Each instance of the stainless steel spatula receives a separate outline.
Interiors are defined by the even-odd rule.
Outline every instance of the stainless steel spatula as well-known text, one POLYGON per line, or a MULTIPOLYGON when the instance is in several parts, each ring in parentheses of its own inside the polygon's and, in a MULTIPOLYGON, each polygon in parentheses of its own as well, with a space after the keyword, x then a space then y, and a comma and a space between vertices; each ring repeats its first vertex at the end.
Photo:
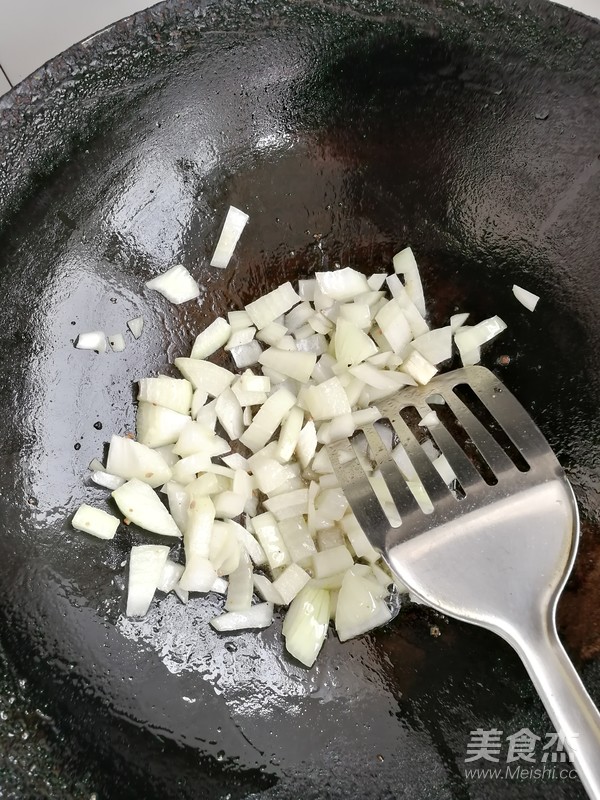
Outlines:
POLYGON ((360 442, 347 439, 328 446, 331 462, 352 509, 372 545, 380 550, 393 572, 415 596, 444 614, 488 628, 506 639, 520 655, 590 797, 600 798, 600 716, 557 636, 555 620, 556 604, 574 562, 579 534, 579 516, 573 492, 550 446, 525 410, 493 374, 483 367, 469 367, 440 376, 423 387, 406 387, 397 396, 378 403, 384 422, 362 427, 367 447, 361 456, 360 442), (447 461, 445 473, 437 468, 424 448, 406 418, 416 409, 430 436, 447 461), (398 468, 398 445, 402 446, 421 482, 398 468), (389 492, 388 502, 374 491, 371 470, 381 474, 389 492), (472 399, 465 403, 461 398, 466 391, 472 399), (448 464, 454 474, 448 485, 448 464), (397 514, 388 512, 392 501, 397 514), (392 457, 390 441, 397 449, 392 457))

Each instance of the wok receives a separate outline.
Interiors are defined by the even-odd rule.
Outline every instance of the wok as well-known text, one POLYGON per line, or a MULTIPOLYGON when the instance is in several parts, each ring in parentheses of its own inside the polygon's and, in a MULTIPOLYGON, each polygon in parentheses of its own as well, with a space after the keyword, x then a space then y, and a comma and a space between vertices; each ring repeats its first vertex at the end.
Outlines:
POLYGON ((134 428, 133 379, 169 370, 203 324, 278 284, 339 262, 368 271, 387 266, 398 247, 411 243, 419 258, 435 325, 457 310, 469 310, 476 320, 499 312, 510 328, 484 356, 539 423, 568 472, 582 509, 584 525, 577 567, 560 607, 562 635, 595 701, 600 702, 600 601, 599 502, 600 290, 598 275, 600 184, 600 26, 591 20, 543 2, 356 0, 352 2, 169 2, 114 26, 55 59, 0 101, 0 270, 3 298, 0 338, 1 492, 2 795, 7 797, 192 798, 583 798, 578 780, 503 780, 466 777, 465 760, 470 730, 498 728, 508 735, 526 727, 543 738, 551 726, 515 654, 494 636, 412 605, 384 629, 342 645, 331 635, 316 666, 309 672, 283 654, 279 622, 266 632, 218 636, 205 623, 221 601, 194 599, 186 609, 169 596, 140 621, 124 619, 125 560, 131 544, 154 539, 131 525, 110 544, 92 540, 70 529, 69 517, 81 501, 104 505, 106 493, 88 483, 87 466, 111 435, 134 428), (181 261, 203 285, 199 302, 176 307, 142 288, 145 280, 181 261), (124 331, 126 320, 143 313, 145 333, 121 354, 98 356, 73 349, 73 339, 82 330, 124 331), (251 220, 228 270, 206 267, 228 203, 247 209, 251 220), (519 307, 509 291, 514 281, 542 295, 534 315, 519 307))

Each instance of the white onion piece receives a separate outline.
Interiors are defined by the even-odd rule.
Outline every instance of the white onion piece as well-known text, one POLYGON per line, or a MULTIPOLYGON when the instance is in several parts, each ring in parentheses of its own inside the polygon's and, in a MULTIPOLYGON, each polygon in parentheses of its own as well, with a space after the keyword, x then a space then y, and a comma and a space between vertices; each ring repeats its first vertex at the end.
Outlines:
POLYGON ((217 520, 213 526, 213 534, 211 538, 210 545, 209 559, 219 576, 228 575, 235 571, 239 564, 240 559, 244 551, 239 541, 237 536, 230 526, 225 522, 217 520))
POLYGON ((169 481, 164 488, 167 495, 169 510, 175 522, 180 530, 185 531, 188 519, 188 511, 189 497, 185 487, 174 481, 169 481))
MULTIPOLYGON (((208 393, 197 389, 193 391, 191 408, 190 413, 193 419, 197 420, 203 408, 206 404, 208 399, 208 393)), ((216 413, 214 423, 210 427, 214 428, 214 424, 216 424, 216 413)))
POLYGON ((291 559, 279 530, 277 522, 273 514, 268 511, 262 514, 254 517, 252 523, 257 538, 264 551, 268 564, 271 569, 286 566, 291 563, 291 559))
POLYGON ((373 274, 367 278, 367 283, 370 290, 375 291, 380 290, 384 283, 387 277, 387 273, 377 273, 373 274))
POLYGON ((210 266, 221 269, 225 269, 228 265, 241 235, 249 219, 249 215, 234 206, 230 206, 228 210, 222 230, 210 263, 210 266))
POLYGON ((344 534, 338 529, 334 527, 322 528, 317 531, 316 539, 319 551, 322 551, 336 547, 345 545, 344 534))
POLYGON ((370 290, 367 281, 364 275, 349 267, 337 270, 326 272, 317 272, 315 276, 321 292, 334 300, 345 302, 354 299, 358 294, 370 290))
POLYGON ((102 331, 85 332, 78 335, 75 346, 78 349, 95 351, 99 353, 103 353, 107 351, 106 334, 102 331))
POLYGON ((228 313, 227 317, 229 325, 231 326, 231 330, 237 330, 248 327, 253 323, 247 311, 243 310, 235 310, 228 313))
POLYGON ((82 504, 76 512, 72 520, 72 525, 75 529, 89 533, 98 538, 108 540, 113 539, 116 533, 120 520, 116 517, 102 510, 91 506, 87 504, 82 504))
POLYGON ((343 571, 352 567, 353 563, 352 555, 345 545, 313 554, 313 570, 315 578, 327 577, 335 573, 343 571))
POLYGON ((258 450, 266 444, 288 412, 295 405, 296 397, 286 389, 279 389, 267 399, 255 416, 251 424, 240 438, 241 443, 254 452, 258 450))
POLYGON ((322 589, 317 589, 307 585, 294 599, 287 612, 282 628, 282 632, 286 640, 286 648, 289 653, 307 667, 312 667, 321 649, 327 635, 329 620, 330 603, 329 592, 322 589))
POLYGON ((212 619, 210 623, 216 630, 222 632, 249 629, 260 629, 268 627, 271 623, 273 618, 273 604, 265 603, 256 604, 246 611, 242 612, 227 612, 219 616, 212 619))
POLYGON ((211 587, 210 591, 220 594, 226 594, 228 583, 226 579, 221 577, 217 577, 211 587))
POLYGON ((304 421, 304 411, 296 405, 290 409, 282 425, 278 442, 277 451, 277 457, 283 461, 289 461, 292 457, 296 449, 304 421))
POLYGON ((248 460, 239 453, 231 453, 231 454, 223 456, 221 460, 229 467, 234 470, 248 470, 248 460))
POLYGON ((282 598, 274 587, 274 585, 266 576, 258 574, 254 574, 253 579, 254 588, 258 595, 265 601, 277 605, 284 605, 282 598))
POLYGON ((142 333, 144 325, 144 320, 143 316, 139 316, 128 321, 127 325, 135 339, 139 339, 142 333))
POLYGON ((438 372, 437 368, 426 359, 417 351, 413 350, 407 359, 403 363, 400 369, 408 374, 421 385, 426 385, 434 376, 438 372))
MULTIPOLYGON (((440 424, 440 421, 437 414, 435 410, 431 410, 423 416, 418 425, 421 427, 430 428, 440 424)), ((438 452, 433 443, 428 440, 423 443, 423 449, 426 449, 426 445, 434 448, 434 452, 437 457, 438 452)))
POLYGON ((274 346, 286 335, 287 329, 285 326, 275 322, 271 322, 259 331, 257 332, 256 337, 262 341, 269 345, 274 346))
POLYGON ((302 300, 313 302, 314 298, 314 294, 316 285, 316 281, 313 277, 313 279, 300 279, 298 282, 298 293, 302 300))
POLYGON ((305 383, 309 380, 315 365, 317 357, 315 353, 293 351, 293 352, 282 350, 278 348, 271 347, 261 353, 258 360, 262 365, 275 370, 282 374, 300 382, 305 383))
POLYGON ((182 265, 176 265, 167 271, 148 281, 145 284, 147 288, 158 292, 171 302, 175 304, 180 304, 196 298, 201 293, 198 284, 186 268, 182 265))
POLYGON ((229 520, 228 524, 234 532, 243 548, 249 555, 253 563, 257 566, 264 566, 267 562, 267 557, 264 550, 253 534, 241 525, 233 520, 229 520))
POLYGON ((195 389, 199 389, 208 393, 209 396, 216 397, 222 393, 233 381, 236 377, 233 373, 226 369, 206 360, 187 358, 175 358, 175 365, 184 376, 191 382, 195 389))
POLYGON ((394 353, 401 353, 410 342, 413 337, 410 325, 404 313, 399 304, 396 300, 390 300, 376 314, 375 319, 390 346, 394 353))
POLYGON ((392 616, 391 612, 384 600, 378 595, 373 582, 349 570, 346 574, 339 592, 335 620, 335 626, 339 638, 342 642, 388 622, 392 616))
POLYGON ((138 381, 138 400, 165 407, 182 414, 189 414, 192 402, 193 390, 191 383, 184 379, 178 379, 162 375, 157 377, 144 378, 138 381))
POLYGON ((227 434, 230 440, 235 440, 240 438, 244 431, 242 408, 238 399, 231 388, 227 388, 216 400, 216 404, 215 409, 217 418, 227 434))
POLYGON ((254 326, 260 330, 287 312, 300 301, 300 297, 293 288, 290 282, 286 282, 274 290, 264 295, 246 306, 246 311, 250 317, 254 326))
POLYGON ((448 485, 452 484, 457 478, 446 457, 442 454, 437 457, 432 463, 442 478, 443 481, 448 485))
POLYGON ((160 591, 167 593, 171 592, 177 587, 184 569, 183 565, 175 562, 168 558, 166 559, 161 575, 156 588, 160 591))
POLYGON ((417 337, 427 332, 429 328, 423 316, 410 297, 406 289, 402 284, 397 274, 395 274, 388 277, 386 281, 392 295, 397 301, 402 309, 410 325, 414 337, 417 337))
POLYGON ((232 491, 226 490, 215 495, 213 499, 215 506, 216 516, 222 519, 231 519, 237 517, 243 512, 247 498, 232 491))
POLYGON ((126 437, 120 437, 112 435, 110 443, 107 461, 106 472, 127 479, 137 479, 146 483, 152 487, 157 487, 169 481, 172 475, 171 470, 160 454, 149 447, 126 437))
POLYGON ((351 408, 345 391, 338 377, 334 377, 321 383, 317 386, 307 386, 304 396, 309 412, 314 420, 328 420, 341 414, 351 413, 351 408))
POLYGON ((488 342, 507 328, 506 324, 499 316, 493 316, 471 327, 463 327, 455 333, 455 341, 460 353, 468 353, 488 342))
POLYGON ((165 407, 146 402, 139 402, 136 417, 136 429, 138 442, 151 448, 156 448, 175 443, 178 439, 182 431, 190 421, 189 416, 177 412, 165 407))
POLYGON ((90 477, 92 481, 98 485, 108 489, 113 490, 118 488, 125 483, 125 479, 111 474, 102 470, 94 470, 90 477))
POLYGON ((120 352, 124 351, 126 345, 124 337, 121 333, 117 333, 111 334, 108 337, 109 344, 113 352, 120 352))
POLYGON ((377 346, 373 341, 365 332, 348 320, 341 318, 337 321, 335 337, 335 357, 340 364, 347 366, 357 364, 369 357, 377 353, 377 346))
POLYGON ((458 314, 450 316, 450 326, 453 334, 459 329, 459 328, 463 326, 470 315, 468 312, 458 314))
POLYGON ((257 363, 262 352, 262 349, 258 341, 253 340, 245 344, 234 347, 229 351, 237 367, 241 369, 251 366, 257 363))
POLYGON ((136 479, 132 479, 111 493, 120 510, 129 521, 148 531, 158 534, 168 536, 181 537, 181 533, 174 520, 156 494, 148 484, 136 479))
POLYGON ((289 333, 294 332, 306 323, 310 317, 314 314, 314 310, 309 302, 303 301, 289 312, 289 313, 284 316, 284 325, 289 333))
POLYGON ((245 550, 240 555, 238 567, 229 575, 229 581, 225 606, 226 611, 231 612, 244 612, 250 609, 252 601, 253 591, 254 587, 252 565, 250 559, 245 550))
POLYGON ((172 478, 179 483, 186 486, 194 480, 199 472, 203 472, 210 467, 210 457, 204 453, 196 453, 180 460, 172 467, 172 478))
POLYGON ((298 516, 282 520, 279 524, 279 529, 284 542, 293 563, 298 563, 306 566, 310 566, 312 557, 316 552, 316 548, 303 516, 298 516))
POLYGON ((132 547, 130 555, 127 604, 126 612, 127 616, 144 616, 148 610, 161 577, 169 552, 169 547, 158 545, 142 545, 132 547))
POLYGON ((186 554, 186 562, 185 569, 180 581, 180 587, 187 591, 191 591, 206 592, 211 591, 218 577, 217 572, 209 559, 192 553, 188 557, 186 554))
POLYGON ((296 596, 304 587, 310 579, 310 575, 297 564, 293 563, 286 568, 273 583, 273 587, 281 598, 284 605, 289 605, 296 596))
POLYGON ((380 555, 373 547, 354 515, 350 513, 343 517, 340 523, 341 527, 352 547, 357 558, 362 558, 370 562, 374 562, 378 560, 380 555))
POLYGON ((278 521, 301 514, 306 513, 308 498, 308 491, 305 487, 285 492, 272 497, 264 502, 264 506, 275 516, 278 521))
POLYGON ((407 247, 398 253, 393 257, 393 264, 396 274, 403 274, 406 290, 410 298, 417 308, 422 316, 425 317, 426 312, 424 296, 419 269, 411 247, 407 247))
POLYGON ((225 345, 229 338, 232 330, 230 325, 224 318, 218 317, 204 330, 196 337, 191 353, 190 357, 198 359, 206 359, 220 348, 225 345))
POLYGON ((233 349, 249 343, 255 338, 256 330, 252 325, 247 327, 238 329, 232 331, 224 347, 225 351, 230 351, 233 349))
POLYGON ((378 369, 370 364, 360 364, 350 368, 350 373, 358 378, 366 384, 382 390, 393 391, 398 389, 404 385, 414 385, 414 380, 408 375, 404 373, 394 371, 378 369))
POLYGON ((515 284, 512 286, 512 291, 516 299, 530 311, 534 311, 539 300, 539 296, 515 284))
POLYGON ((449 360, 452 356, 452 330, 450 326, 444 327, 432 330, 413 340, 411 346, 416 349, 420 354, 432 364, 437 365, 444 361, 449 360))

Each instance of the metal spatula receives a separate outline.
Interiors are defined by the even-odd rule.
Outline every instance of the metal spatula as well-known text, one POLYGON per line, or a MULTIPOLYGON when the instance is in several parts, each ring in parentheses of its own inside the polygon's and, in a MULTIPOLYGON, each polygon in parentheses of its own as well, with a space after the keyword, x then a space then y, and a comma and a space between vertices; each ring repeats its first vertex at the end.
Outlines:
POLYGON ((488 628, 507 640, 520 655, 590 797, 600 798, 600 716, 558 638, 555 621, 556 604, 574 562, 579 534, 579 516, 573 492, 550 446, 525 410, 493 374, 483 367, 468 367, 438 377, 424 387, 409 387, 377 405, 389 426, 377 423, 363 427, 368 465, 381 473, 401 522, 385 511, 386 500, 374 491, 357 441, 347 439, 328 446, 331 462, 352 509, 372 545, 381 552, 395 575, 416 597, 444 614, 488 628), (405 419, 416 408, 437 448, 445 457, 456 479, 448 485, 413 431, 405 419), (400 470, 389 446, 393 435, 393 446, 402 445, 421 483, 400 470), (464 391, 470 393, 472 401, 462 402, 464 391), (430 503, 415 486, 427 493, 430 503), (437 409, 437 420, 430 412, 437 409))

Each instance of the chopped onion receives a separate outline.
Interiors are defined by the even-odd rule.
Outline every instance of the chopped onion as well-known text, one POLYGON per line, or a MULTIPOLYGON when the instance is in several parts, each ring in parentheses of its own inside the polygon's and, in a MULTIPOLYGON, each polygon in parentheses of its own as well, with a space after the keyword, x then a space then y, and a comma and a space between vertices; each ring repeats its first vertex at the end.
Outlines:
POLYGON ((197 283, 188 271, 183 265, 176 265, 164 273, 145 283, 146 287, 150 289, 158 292, 171 302, 175 304, 180 304, 196 298, 201 293, 197 283))
POLYGON ((244 612, 250 609, 252 600, 254 586, 252 566, 249 556, 244 550, 240 557, 238 566, 229 576, 229 581, 225 606, 226 611, 231 612, 244 612))
POLYGON ((461 355, 470 353, 489 341, 506 329, 506 324, 499 316, 495 316, 481 322, 474 326, 470 327, 463 327, 455 333, 455 341, 461 355))
POLYGON ((321 589, 316 589, 307 584, 294 599, 288 610, 283 625, 282 632, 286 640, 286 648, 288 652, 306 666, 311 667, 314 663, 319 653, 327 635, 329 620, 330 600, 328 591, 321 589))
POLYGON ((388 622, 392 616, 391 611, 381 596, 385 591, 384 587, 378 594, 374 583, 355 573, 353 569, 349 569, 344 577, 339 593, 336 609, 335 625, 340 641, 345 641, 388 622))
POLYGON ((103 470, 94 470, 90 476, 92 481, 98 485, 111 490, 118 488, 125 483, 125 479, 108 473, 103 470))
POLYGON ((144 320, 143 316, 139 316, 128 321, 127 325, 135 339, 139 339, 142 333, 144 325, 144 320))
POLYGON ((364 275, 349 267, 337 270, 326 272, 317 272, 316 275, 317 284, 323 294, 334 300, 345 302, 354 299, 359 293, 369 291, 367 280, 364 275))
POLYGON ((283 375, 288 376, 302 383, 306 383, 309 380, 316 363, 316 354, 308 352, 290 352, 273 347, 271 347, 261 353, 258 361, 264 366, 274 369, 283 375))
POLYGON ((345 391, 338 377, 334 377, 323 382, 316 386, 308 386, 304 394, 304 397, 310 414, 314 420, 328 420, 341 414, 351 413, 351 408, 345 391))
POLYGON ((72 524, 75 529, 89 533, 97 538, 109 540, 114 538, 119 524, 118 518, 102 510, 83 503, 79 508, 73 517, 72 524))
POLYGON ((451 326, 448 326, 430 331, 413 340, 411 346, 416 349, 419 353, 433 365, 437 365, 444 361, 449 360, 452 356, 452 331, 451 326))
POLYGON ((209 266, 221 269, 225 269, 228 265, 241 235, 249 219, 247 214, 234 206, 230 206, 218 241, 209 266))
POLYGON ((112 435, 109 447, 106 470, 110 474, 118 476, 127 480, 135 478, 146 483, 151 487, 157 487, 169 481, 172 475, 171 470, 159 453, 147 446, 126 437, 120 437, 112 435))
POLYGON ((247 629, 260 629, 268 627, 271 623, 273 618, 273 604, 265 603, 256 604, 246 611, 242 612, 228 612, 212 619, 210 624, 218 631, 233 631, 247 629))
POLYGON ((406 290, 410 298, 415 305, 421 315, 425 318, 426 312, 425 303, 420 273, 412 249, 408 247, 398 253, 393 258, 393 264, 395 272, 404 276, 406 290))
POLYGON ((281 598, 283 604, 289 605, 297 595, 310 580, 310 575, 298 565, 293 563, 286 567, 279 577, 273 583, 273 588, 281 598))
POLYGON ((517 300, 530 311, 534 311, 539 300, 539 296, 515 284, 512 288, 513 293, 517 300))
POLYGON ((232 330, 231 326, 225 319, 218 317, 204 330, 196 337, 190 357, 203 360, 207 358, 215 352, 221 347, 225 345, 229 338, 232 330))
POLYGON ((266 512, 253 518, 253 524, 254 530, 259 542, 263 549, 269 565, 271 569, 286 566, 292 562, 278 527, 277 521, 271 512, 266 512))
POLYGON ((124 351, 125 347, 125 341, 123 335, 120 333, 116 333, 114 334, 110 334, 108 337, 109 344, 113 352, 120 352, 124 351))
POLYGON ((262 352, 262 349, 258 341, 253 340, 249 342, 235 347, 230 350, 231 355, 237 367, 241 369, 251 366, 257 363, 262 352))
POLYGON ((454 315, 450 317, 450 326, 453 334, 459 329, 459 328, 463 326, 470 315, 467 311, 467 313, 461 313, 454 315))
POLYGON ((136 431, 139 442, 151 448, 156 448, 175 443, 178 439, 182 431, 190 421, 189 416, 172 410, 172 409, 146 402, 139 402, 136 417, 136 431))
POLYGON ((394 353, 399 353, 403 351, 410 342, 412 338, 411 328, 402 309, 397 301, 392 299, 383 306, 378 312, 375 317, 377 323, 394 353))
POLYGON ((434 366, 415 349, 403 363, 401 367, 402 371, 408 374, 421 385, 426 385, 434 376, 439 370, 434 366))
POLYGON ((129 521, 153 533, 168 536, 181 537, 181 533, 174 520, 156 494, 148 484, 136 479, 132 479, 111 493, 120 510, 129 521))
POLYGON ((104 332, 100 331, 94 331, 81 334, 77 338, 75 346, 78 349, 89 350, 93 350, 99 353, 104 353, 107 349, 106 336, 104 332))
POLYGON ((126 612, 127 616, 144 616, 148 610, 162 576, 163 571, 169 552, 169 547, 160 545, 142 545, 132 547, 130 555, 127 605, 126 612))
POLYGON ((353 564, 353 557, 345 545, 334 548, 313 554, 313 571, 316 578, 327 577, 333 574, 349 569, 353 564))
POLYGON ((263 447, 279 426, 281 422, 288 412, 295 404, 296 398, 288 389, 282 388, 273 393, 262 406, 245 432, 239 440, 247 447, 254 452, 263 447))
POLYGON ((199 389, 206 392, 211 397, 217 397, 233 382, 235 375, 228 370, 213 363, 205 360, 188 358, 175 358, 175 365, 180 372, 190 381, 195 389, 199 389))
POLYGON ((192 402, 193 390, 191 383, 187 380, 174 378, 162 375, 157 377, 145 378, 138 381, 139 391, 136 399, 168 408, 181 414, 189 414, 192 402))
POLYGON ((276 289, 264 295, 257 300, 246 306, 246 311, 250 317, 254 326, 260 330, 288 311, 300 301, 300 297, 293 288, 290 282, 281 285, 276 289))

